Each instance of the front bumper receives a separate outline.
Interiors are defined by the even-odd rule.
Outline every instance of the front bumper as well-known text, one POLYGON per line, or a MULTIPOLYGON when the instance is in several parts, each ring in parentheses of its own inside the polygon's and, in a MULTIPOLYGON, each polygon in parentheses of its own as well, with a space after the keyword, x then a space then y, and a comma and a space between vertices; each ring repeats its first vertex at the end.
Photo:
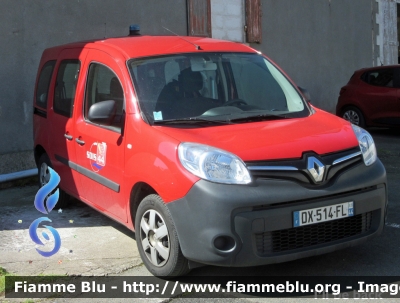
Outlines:
POLYGON ((224 266, 252 266, 283 262, 330 252, 359 244, 382 232, 387 204, 386 173, 382 163, 378 160, 368 168, 362 163, 339 175, 329 186, 310 188, 293 181, 257 178, 251 185, 224 185, 201 180, 197 182, 185 197, 167 204, 175 224, 183 254, 188 259, 199 263, 224 266), (354 201, 354 213, 353 217, 293 228, 293 212, 296 211, 342 203, 354 201), (221 236, 234 240, 234 244, 223 250, 216 248, 215 239, 221 236))

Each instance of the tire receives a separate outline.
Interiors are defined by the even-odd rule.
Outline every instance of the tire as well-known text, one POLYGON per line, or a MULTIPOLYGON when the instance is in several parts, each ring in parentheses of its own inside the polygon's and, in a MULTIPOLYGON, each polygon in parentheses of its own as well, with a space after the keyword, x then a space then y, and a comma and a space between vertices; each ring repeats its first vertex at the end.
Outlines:
MULTIPOLYGON (((40 188, 46 184, 49 181, 50 175, 48 168, 49 167, 53 168, 52 167, 50 160, 47 154, 43 153, 39 159, 38 166, 38 174, 39 186, 40 188)), ((59 198, 57 203, 54 208, 54 209, 58 209, 67 207, 69 203, 71 198, 68 194, 58 187, 59 191, 59 198)))
POLYGON ((365 121, 364 117, 362 113, 358 108, 354 107, 348 107, 343 110, 342 118, 360 127, 364 128, 365 126, 365 121))
POLYGON ((140 204, 137 211, 135 221, 135 230, 137 246, 142 260, 147 268, 154 276, 165 277, 173 277, 185 275, 189 272, 188 261, 183 255, 180 248, 177 232, 170 213, 163 200, 157 195, 153 194, 144 198, 140 204), (151 216, 154 219, 152 224, 150 220, 151 216))

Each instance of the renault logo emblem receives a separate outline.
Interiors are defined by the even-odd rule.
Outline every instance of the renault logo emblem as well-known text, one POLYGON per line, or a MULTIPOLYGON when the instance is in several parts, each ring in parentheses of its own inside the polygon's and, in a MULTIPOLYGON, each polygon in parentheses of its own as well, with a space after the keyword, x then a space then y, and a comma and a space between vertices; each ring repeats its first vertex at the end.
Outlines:
POLYGON ((316 182, 321 182, 323 179, 324 174, 325 170, 325 166, 317 159, 314 157, 309 157, 308 160, 307 169, 310 173, 316 182))

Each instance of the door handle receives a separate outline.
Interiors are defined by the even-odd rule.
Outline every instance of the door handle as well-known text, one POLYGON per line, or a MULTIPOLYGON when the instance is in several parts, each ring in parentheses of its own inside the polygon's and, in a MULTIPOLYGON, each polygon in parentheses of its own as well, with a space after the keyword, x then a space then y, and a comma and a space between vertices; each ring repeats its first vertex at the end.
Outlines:
POLYGON ((85 143, 85 141, 81 140, 78 138, 76 138, 75 141, 80 145, 84 145, 85 143))
POLYGON ((71 141, 73 138, 73 136, 72 135, 64 134, 64 136, 67 140, 71 141))

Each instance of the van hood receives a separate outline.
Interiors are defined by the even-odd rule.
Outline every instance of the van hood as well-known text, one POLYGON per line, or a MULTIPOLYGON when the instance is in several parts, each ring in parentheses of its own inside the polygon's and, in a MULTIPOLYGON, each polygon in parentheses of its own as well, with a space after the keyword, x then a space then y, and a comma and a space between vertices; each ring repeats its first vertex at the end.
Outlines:
POLYGON ((303 153, 311 151, 321 155, 353 148, 358 146, 358 142, 350 123, 329 113, 316 109, 314 114, 308 117, 256 122, 210 127, 188 128, 181 128, 166 126, 155 126, 158 130, 172 137, 181 142, 187 142, 198 143, 216 147, 230 152, 237 155, 244 161, 251 161, 285 159, 301 158, 303 153))

